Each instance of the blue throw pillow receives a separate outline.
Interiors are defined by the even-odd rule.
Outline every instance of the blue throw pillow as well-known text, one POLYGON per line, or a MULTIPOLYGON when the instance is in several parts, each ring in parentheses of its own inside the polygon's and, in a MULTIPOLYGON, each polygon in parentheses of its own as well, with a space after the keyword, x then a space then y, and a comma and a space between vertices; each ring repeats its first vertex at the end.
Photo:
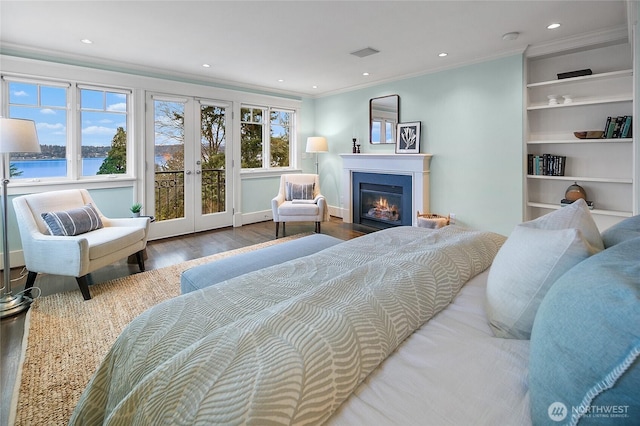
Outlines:
POLYGON ((625 219, 602 232, 602 238, 606 249, 607 248, 619 243, 633 238, 640 237, 640 214, 632 217, 625 219))
POLYGON ((550 289, 540 306, 535 319, 531 337, 529 371, 529 380, 532 420, 535 425, 580 424, 610 424, 615 425, 636 424, 640 416, 640 237, 620 243, 585 260, 563 275, 550 289))
POLYGON ((83 207, 65 211, 41 213, 41 215, 51 235, 60 236, 72 236, 81 234, 104 227, 99 215, 95 208, 90 203, 83 207))

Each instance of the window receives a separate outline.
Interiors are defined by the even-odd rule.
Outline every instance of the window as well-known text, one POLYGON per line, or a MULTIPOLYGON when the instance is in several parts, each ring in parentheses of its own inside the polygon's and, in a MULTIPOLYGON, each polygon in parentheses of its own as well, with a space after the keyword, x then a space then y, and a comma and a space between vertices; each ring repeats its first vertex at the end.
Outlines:
POLYGON ((293 111, 273 108, 244 106, 241 109, 241 167, 247 169, 289 167, 291 158, 293 126, 295 115, 293 111), (265 120, 268 115, 269 119, 265 120))
POLYGON ((290 139, 293 113, 289 111, 271 109, 270 114, 270 167, 289 167, 290 163, 290 139))
POLYGON ((33 81, 3 77, 4 82, 8 95, 9 117, 33 120, 36 124, 41 149, 41 153, 12 153, 10 159, 11 178, 37 180, 50 178, 69 179, 100 175, 127 174, 127 149, 130 137, 127 133, 129 119, 128 112, 131 92, 118 89, 110 89, 90 87, 78 87, 77 103, 70 92, 71 84, 39 81, 33 81), (71 111, 80 111, 73 115, 71 111), (76 164, 73 159, 79 159, 76 164))
POLYGON ((33 120, 35 122, 42 153, 12 153, 10 157, 10 174, 13 179, 17 178, 27 179, 57 177, 67 177, 67 168, 66 153, 68 136, 67 131, 68 109, 67 110, 68 86, 61 86, 15 81, 9 81, 8 85, 9 101, 9 117, 33 120))
POLYGON ((80 88, 80 105, 82 176, 92 176, 104 174, 125 174, 127 170, 127 127, 128 93, 89 88, 80 88))

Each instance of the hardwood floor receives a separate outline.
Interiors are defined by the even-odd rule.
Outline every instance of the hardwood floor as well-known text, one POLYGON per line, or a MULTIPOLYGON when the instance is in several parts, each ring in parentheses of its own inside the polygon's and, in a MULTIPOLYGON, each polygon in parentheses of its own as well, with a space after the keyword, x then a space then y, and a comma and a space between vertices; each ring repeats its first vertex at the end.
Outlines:
MULTIPOLYGON (((147 248, 146 270, 156 269, 189 260, 251 245, 273 240, 275 236, 275 226, 272 220, 235 228, 226 228, 149 242, 147 248)), ((21 346, 24 330, 25 312, 2 320, 0 326, 0 426, 8 425, 9 412, 21 355, 21 346)), ((356 224, 344 224, 340 218, 333 218, 328 222, 322 223, 322 233, 346 240, 351 239, 376 230, 356 224)), ((92 283, 98 283, 139 272, 136 261, 130 262, 125 259, 94 272, 90 275, 92 283)), ((35 286, 40 288, 43 296, 60 292, 78 289, 75 278, 40 274, 36 280, 35 286)), ((313 231, 313 223, 291 223, 286 226, 286 235, 313 231)), ((14 294, 22 289, 26 277, 12 284, 14 294)), ((11 270, 12 279, 20 277, 22 272, 19 268, 11 270)))

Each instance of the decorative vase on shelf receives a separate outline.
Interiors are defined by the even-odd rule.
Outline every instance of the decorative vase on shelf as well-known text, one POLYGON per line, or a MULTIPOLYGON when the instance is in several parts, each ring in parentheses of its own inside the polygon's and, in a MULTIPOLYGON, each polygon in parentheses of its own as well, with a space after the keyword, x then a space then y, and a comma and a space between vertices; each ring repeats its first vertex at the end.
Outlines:
POLYGON ((565 193, 565 199, 566 199, 572 202, 580 198, 584 199, 586 202, 587 196, 586 192, 583 187, 574 182, 574 184, 570 185, 567 189, 565 193))

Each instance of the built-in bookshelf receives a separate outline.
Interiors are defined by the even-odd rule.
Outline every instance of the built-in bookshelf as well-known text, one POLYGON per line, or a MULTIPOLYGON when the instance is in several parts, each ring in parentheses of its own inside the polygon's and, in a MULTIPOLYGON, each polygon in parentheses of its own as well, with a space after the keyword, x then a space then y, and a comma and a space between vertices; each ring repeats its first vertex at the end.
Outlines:
POLYGON ((616 120, 620 117, 633 116, 633 50, 627 42, 621 42, 603 47, 576 49, 527 57, 526 113, 525 162, 525 219, 530 220, 559 208, 567 188, 575 182, 587 191, 587 199, 594 202, 592 213, 601 231, 625 218, 638 213, 634 197, 638 190, 638 183, 634 181, 635 159, 634 137, 620 137, 623 132, 617 132, 615 137, 607 137, 607 119, 616 120), (531 159, 552 158, 562 158, 562 173, 541 173, 532 168, 531 159), (559 79, 557 74, 590 68, 590 75, 559 79), (602 131, 605 137, 579 139, 573 132, 602 131))

